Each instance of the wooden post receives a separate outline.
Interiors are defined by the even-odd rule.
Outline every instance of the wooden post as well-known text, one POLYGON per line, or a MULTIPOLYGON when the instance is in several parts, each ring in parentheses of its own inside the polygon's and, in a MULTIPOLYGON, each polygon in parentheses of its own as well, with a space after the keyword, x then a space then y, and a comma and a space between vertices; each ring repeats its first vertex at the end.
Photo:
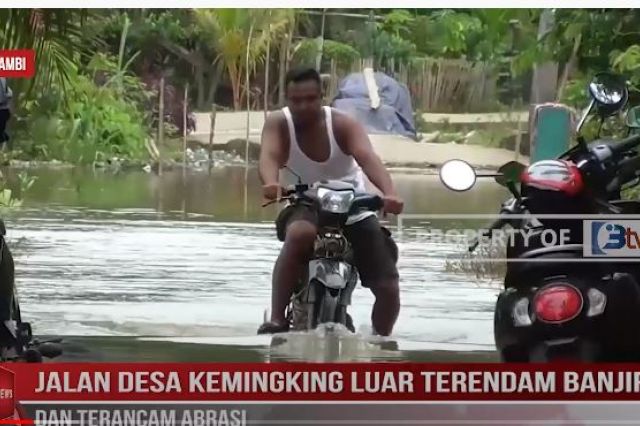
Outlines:
POLYGON ((278 80, 278 106, 281 107, 284 105, 285 95, 285 83, 287 55, 288 43, 287 41, 288 33, 285 37, 280 43, 279 51, 278 80))
POLYGON ((158 164, 158 175, 162 175, 162 166, 163 158, 162 154, 163 150, 164 130, 164 89, 165 81, 163 76, 160 82, 159 105, 159 118, 158 141, 158 149, 159 153, 158 164))
POLYGON ((184 94, 183 109, 183 178, 186 178, 187 158, 187 134, 188 118, 187 114, 188 108, 187 110, 188 96, 188 82, 185 86, 184 94))
POLYGON ((246 115, 246 131, 245 154, 245 167, 248 167, 249 161, 249 146, 250 124, 250 114, 251 110, 250 105, 250 93, 251 95, 250 86, 250 54, 251 40, 253 33, 254 26, 252 22, 250 29, 247 41, 246 61, 245 66, 245 86, 247 114, 246 115))
POLYGON ((210 117, 210 123, 209 146, 209 170, 210 172, 212 167, 213 161, 213 144, 215 129, 216 116, 217 108, 215 103, 213 102, 210 117))
POLYGON ((338 73, 337 62, 334 57, 331 60, 331 66, 329 82, 329 86, 327 96, 328 94, 328 100, 330 101, 335 97, 337 93, 338 81, 338 73))
POLYGON ((519 161, 520 154, 522 141, 522 122, 521 122, 519 114, 516 114, 517 126, 517 131, 515 147, 515 161, 519 161))
MULTIPOLYGON (((269 106, 269 82, 270 60, 270 55, 271 35, 267 40, 266 52, 265 69, 264 92, 264 106, 263 104, 264 111, 264 115, 265 123, 267 118, 269 106)), ((269 34, 271 34, 271 24, 269 24, 269 34)))
POLYGON ((243 200, 243 217, 245 221, 248 219, 248 189, 249 167, 245 167, 244 176, 243 200))

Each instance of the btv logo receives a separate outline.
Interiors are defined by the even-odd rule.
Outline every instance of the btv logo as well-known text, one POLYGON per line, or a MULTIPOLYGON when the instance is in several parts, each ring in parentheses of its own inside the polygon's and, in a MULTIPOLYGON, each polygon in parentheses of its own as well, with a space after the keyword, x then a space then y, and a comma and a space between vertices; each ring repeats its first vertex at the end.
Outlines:
POLYGON ((584 226, 584 239, 583 250, 585 256, 603 256, 636 257, 640 256, 640 220, 630 220, 626 221, 585 221, 584 226))

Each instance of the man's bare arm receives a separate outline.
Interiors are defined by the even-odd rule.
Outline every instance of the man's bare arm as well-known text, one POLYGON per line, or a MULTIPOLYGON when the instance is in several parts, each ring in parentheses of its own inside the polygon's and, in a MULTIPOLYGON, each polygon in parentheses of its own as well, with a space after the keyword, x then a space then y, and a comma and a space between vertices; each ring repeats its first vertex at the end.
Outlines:
POLYGON ((348 117, 341 117, 342 125, 341 127, 342 139, 348 154, 352 155, 360 166, 369 179, 384 195, 395 196, 396 192, 390 175, 379 156, 376 154, 369 138, 364 128, 356 121, 348 117))
POLYGON ((268 117, 264 125, 261 140, 261 145, 259 161, 259 173, 263 185, 268 185, 277 184, 279 180, 279 171, 283 164, 283 155, 282 142, 280 134, 278 116, 274 113, 268 117))

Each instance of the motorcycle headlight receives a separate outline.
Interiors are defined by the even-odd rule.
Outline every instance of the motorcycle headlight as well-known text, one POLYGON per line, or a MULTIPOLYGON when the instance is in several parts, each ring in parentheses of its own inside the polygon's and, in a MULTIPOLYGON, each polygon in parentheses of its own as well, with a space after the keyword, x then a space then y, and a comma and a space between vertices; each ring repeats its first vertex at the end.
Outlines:
POLYGON ((355 194, 351 191, 334 191, 322 188, 318 190, 318 196, 320 199, 320 206, 322 210, 334 213, 347 213, 349 210, 355 194))

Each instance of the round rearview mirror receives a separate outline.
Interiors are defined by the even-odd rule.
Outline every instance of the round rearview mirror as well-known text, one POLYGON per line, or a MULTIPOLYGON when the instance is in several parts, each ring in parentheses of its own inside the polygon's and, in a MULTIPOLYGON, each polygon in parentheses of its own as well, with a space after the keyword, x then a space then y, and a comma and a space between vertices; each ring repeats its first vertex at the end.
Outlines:
POLYGON ((445 186, 451 190, 460 192, 469 190, 474 186, 477 178, 474 168, 468 163, 462 160, 453 159, 448 161, 443 164, 439 171, 439 175, 440 179, 445 186))
POLYGON ((593 79, 589 85, 589 94, 595 101, 599 114, 603 116, 608 116, 615 113, 624 107, 628 99, 628 91, 624 79, 616 74, 606 73, 598 73, 593 79))

